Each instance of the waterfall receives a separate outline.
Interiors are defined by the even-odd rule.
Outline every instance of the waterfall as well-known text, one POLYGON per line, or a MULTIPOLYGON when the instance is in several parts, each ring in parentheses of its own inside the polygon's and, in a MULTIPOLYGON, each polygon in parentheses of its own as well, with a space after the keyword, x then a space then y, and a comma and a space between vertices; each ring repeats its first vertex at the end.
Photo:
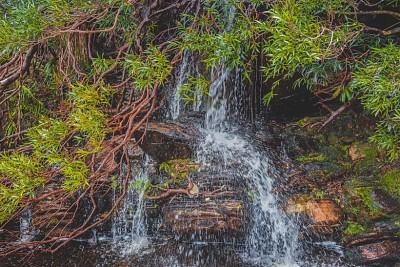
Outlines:
POLYGON ((180 65, 179 70, 177 77, 176 82, 173 86, 174 86, 174 90, 172 90, 172 94, 171 96, 172 100, 170 104, 170 113, 171 117, 173 120, 177 119, 180 114, 181 108, 181 95, 179 91, 179 87, 183 85, 187 80, 187 78, 190 72, 189 71, 189 66, 188 66, 190 59, 190 53, 187 49, 183 53, 182 57, 182 61, 180 65))
POLYGON ((211 86, 210 91, 211 95, 210 104, 206 116, 206 128, 202 130, 204 137, 199 146, 197 153, 197 159, 201 163, 203 170, 212 169, 217 172, 233 172, 230 166, 235 165, 234 175, 244 179, 253 200, 254 207, 251 212, 252 223, 246 242, 246 249, 243 255, 245 259, 255 263, 265 264, 273 262, 282 266, 294 265, 295 252, 297 247, 297 231, 296 227, 279 208, 277 197, 273 192, 274 183, 277 173, 267 151, 262 151, 256 147, 254 142, 239 132, 240 130, 227 120, 226 81, 231 73, 236 74, 223 66, 220 73, 211 86), (223 162, 223 165, 216 165, 212 162, 223 162))
MULTIPOLYGON (((128 187, 127 195, 124 198, 122 206, 116 215, 112 219, 112 229, 111 229, 113 241, 116 249, 123 255, 130 255, 137 252, 148 243, 146 222, 144 214, 145 204, 145 199, 143 185, 148 181, 148 171, 152 162, 149 156, 145 155, 142 163, 135 164, 131 167, 133 175, 134 174, 128 187)), ((115 189, 115 199, 117 196, 118 189, 115 189)), ((125 173, 129 172, 125 169, 125 173)))
POLYGON ((28 242, 32 240, 35 236, 35 231, 31 229, 32 227, 32 209, 30 205, 26 206, 21 214, 20 219, 20 234, 21 232, 20 238, 20 242, 28 242))

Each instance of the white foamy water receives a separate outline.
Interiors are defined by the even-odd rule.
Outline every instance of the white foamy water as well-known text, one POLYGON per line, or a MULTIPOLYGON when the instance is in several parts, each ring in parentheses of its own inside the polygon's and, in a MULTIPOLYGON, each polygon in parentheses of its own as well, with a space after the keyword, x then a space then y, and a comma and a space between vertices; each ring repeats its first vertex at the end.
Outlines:
POLYGON ((142 191, 142 186, 148 179, 148 167, 150 158, 146 156, 142 167, 137 166, 132 168, 132 173, 135 175, 129 184, 127 194, 124 199, 121 207, 116 215, 112 219, 112 234, 113 242, 115 246, 115 250, 123 256, 130 255, 137 253, 142 249, 146 247, 149 243, 147 235, 147 227, 144 214, 145 204, 145 197, 143 189, 142 191))

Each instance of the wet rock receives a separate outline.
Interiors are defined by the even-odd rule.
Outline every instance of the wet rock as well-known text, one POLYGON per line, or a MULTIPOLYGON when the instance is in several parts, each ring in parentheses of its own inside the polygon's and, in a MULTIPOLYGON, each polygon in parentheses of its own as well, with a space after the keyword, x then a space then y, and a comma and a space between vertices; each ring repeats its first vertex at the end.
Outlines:
POLYGON ((289 201, 286 211, 290 213, 304 213, 307 223, 314 233, 319 234, 332 234, 336 228, 337 228, 341 225, 342 215, 342 211, 336 203, 331 200, 327 199, 317 200, 310 200, 306 197, 302 197, 294 200, 289 201))
POLYGON ((306 214, 314 224, 323 225, 331 225, 331 226, 339 224, 341 219, 342 215, 341 209, 336 205, 336 203, 328 199, 321 200, 313 201, 308 201, 306 205, 306 214))
POLYGON ((378 202, 379 207, 384 213, 389 214, 400 214, 400 201, 394 198, 389 194, 385 191, 381 189, 375 189, 372 195, 371 196, 377 204, 378 202))
POLYGON ((347 257, 356 264, 373 264, 377 266, 393 266, 394 261, 400 259, 400 238, 397 233, 400 233, 400 226, 397 218, 378 221, 365 225, 363 232, 351 234, 345 236, 345 244, 348 249, 347 257))
POLYGON ((243 209, 244 205, 241 201, 233 200, 232 201, 226 200, 211 200, 200 203, 178 208, 169 207, 164 210, 164 222, 173 232, 195 232, 204 231, 209 233, 238 232, 243 225, 243 209))
POLYGON ((395 219, 387 219, 384 221, 379 221, 375 222, 367 227, 364 228, 366 229, 364 232, 352 234, 346 236, 346 246, 356 246, 361 244, 372 243, 379 241, 392 240, 396 240, 400 238, 396 235, 400 232, 400 227, 399 222, 395 219))
MULTIPOLYGON (((204 172, 191 173, 190 178, 195 185, 192 189, 193 194, 177 194, 167 199, 148 202, 149 206, 147 210, 148 217, 152 217, 153 213, 161 213, 160 219, 163 232, 167 235, 178 236, 181 238, 192 240, 194 233, 200 240, 210 240, 212 237, 225 240, 223 236, 230 238, 242 237, 244 232, 245 225, 248 220, 247 217, 250 213, 246 204, 249 200, 245 190, 243 181, 240 178, 228 173, 204 172), (160 208, 157 210, 150 208, 155 206, 154 204, 160 208)), ((187 179, 185 177, 182 184, 169 183, 170 187, 186 188, 187 179)))
MULTIPOLYGON (((60 235, 64 235, 68 234, 74 230, 75 222, 76 214, 74 214, 74 210, 70 208, 71 203, 72 199, 66 200, 58 200, 56 195, 50 195, 39 202, 35 203, 32 208, 32 219, 35 223, 35 225, 41 232, 45 234, 49 237, 56 237, 60 235)), ((46 195, 54 191, 59 189, 58 185, 54 183, 48 184, 37 193, 38 197, 46 195)))
POLYGON ((130 159, 137 159, 135 160, 142 158, 144 154, 143 150, 137 145, 133 142, 131 142, 126 145, 127 151, 127 153, 130 159))
POLYGON ((139 145, 142 150, 154 158, 158 162, 163 162, 174 159, 185 158, 190 158, 193 153, 190 143, 193 142, 194 138, 198 133, 194 129, 190 129, 190 127, 184 127, 176 123, 169 123, 153 122, 148 124, 146 128, 142 128, 136 133, 135 137, 138 141, 145 134, 142 141, 139 145))
MULTIPOLYGON (((106 141, 102 144, 102 150, 99 151, 96 155, 94 160, 96 168, 97 166, 98 168, 100 164, 103 164, 104 159, 105 161, 103 168, 105 170, 115 170, 118 166, 118 165, 114 158, 110 154, 113 148, 110 142, 106 141)), ((92 159, 92 156, 87 156, 86 161, 88 165, 92 159)))
POLYGON ((358 264, 371 264, 375 262, 379 262, 384 265, 380 266, 389 266, 390 262, 394 262, 400 259, 400 241, 395 241, 387 240, 385 241, 377 242, 360 245, 352 248, 348 251, 348 257, 354 262, 358 264))

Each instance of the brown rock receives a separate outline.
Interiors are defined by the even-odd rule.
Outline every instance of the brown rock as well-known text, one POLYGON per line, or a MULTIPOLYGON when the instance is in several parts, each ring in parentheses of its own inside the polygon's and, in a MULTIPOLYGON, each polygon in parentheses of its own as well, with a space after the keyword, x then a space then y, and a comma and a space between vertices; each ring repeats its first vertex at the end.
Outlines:
POLYGON ((352 254, 355 258, 355 262, 356 261, 363 264, 370 263, 376 261, 380 261, 398 259, 400 256, 400 241, 395 241, 388 240, 380 242, 372 243, 358 246, 352 249, 352 254))
POLYGON ((167 228, 175 232, 187 232, 206 231, 210 233, 228 232, 231 231, 236 232, 243 224, 243 204, 241 201, 233 200, 232 201, 226 200, 224 201, 215 201, 205 202, 197 205, 174 208, 170 207, 164 210, 164 223, 167 228))
POLYGON ((349 155, 352 161, 353 161, 365 158, 366 155, 360 150, 360 148, 355 145, 353 145, 349 147, 348 152, 349 155))
POLYGON ((310 220, 311 226, 317 233, 322 234, 331 234, 335 227, 339 226, 342 217, 342 213, 341 209, 337 206, 335 202, 327 199, 321 200, 312 200, 308 201, 305 208, 305 212, 309 220, 310 220))

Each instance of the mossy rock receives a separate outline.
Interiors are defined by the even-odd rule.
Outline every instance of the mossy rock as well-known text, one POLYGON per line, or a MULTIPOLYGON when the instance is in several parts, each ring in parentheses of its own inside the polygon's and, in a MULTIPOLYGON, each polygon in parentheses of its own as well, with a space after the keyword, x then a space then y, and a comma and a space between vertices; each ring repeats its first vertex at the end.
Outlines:
POLYGON ((364 224, 353 221, 347 221, 345 224, 345 228, 343 232, 345 235, 346 236, 358 235, 367 233, 371 231, 371 227, 367 224, 363 223, 364 224))
POLYGON ((390 170, 384 174, 380 181, 380 183, 383 189, 396 198, 400 200, 400 168, 396 168, 391 170, 390 170))
POLYGON ((191 172, 197 172, 199 167, 199 164, 195 162, 191 159, 174 159, 176 160, 171 160, 161 163, 159 167, 160 171, 164 171, 171 178, 175 180, 178 179, 178 180, 186 178, 191 172))
POLYGON ((300 156, 295 159, 298 162, 307 162, 322 161, 326 160, 326 158, 324 154, 315 153, 311 153, 305 156, 300 156))

